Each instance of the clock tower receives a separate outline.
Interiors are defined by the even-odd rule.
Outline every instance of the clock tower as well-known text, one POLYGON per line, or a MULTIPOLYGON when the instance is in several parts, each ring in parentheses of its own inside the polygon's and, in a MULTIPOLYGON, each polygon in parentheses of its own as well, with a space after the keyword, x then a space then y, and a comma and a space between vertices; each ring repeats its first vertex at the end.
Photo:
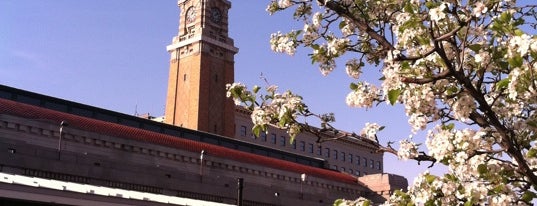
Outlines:
POLYGON ((165 116, 165 122, 171 124, 187 128, 213 133, 230 137, 234 137, 235 131, 234 111, 235 107, 232 100, 226 97, 226 84, 234 82, 234 56, 238 51, 234 44, 232 39, 228 37, 228 11, 231 6, 231 2, 227 0, 179 0, 178 5, 180 9, 180 23, 178 35, 174 37, 171 45, 167 46, 167 50, 171 55, 168 87, 165 116))

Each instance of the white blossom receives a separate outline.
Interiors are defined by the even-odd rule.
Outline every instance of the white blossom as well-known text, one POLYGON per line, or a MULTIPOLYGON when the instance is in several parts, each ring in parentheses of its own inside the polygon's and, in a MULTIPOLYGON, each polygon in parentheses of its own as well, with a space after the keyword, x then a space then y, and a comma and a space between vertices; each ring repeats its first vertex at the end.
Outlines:
POLYGON ((346 102, 348 106, 352 107, 371 108, 373 104, 374 101, 377 100, 379 91, 374 85, 371 85, 365 82, 362 82, 358 84, 356 90, 352 91, 347 95, 346 102))
POLYGON ((416 144, 408 140, 404 139, 399 142, 400 146, 399 150, 397 154, 400 159, 407 160, 413 158, 418 157, 418 148, 416 144))
POLYGON ((362 73, 361 68, 360 62, 356 59, 352 59, 348 61, 347 60, 346 67, 346 72, 348 76, 352 78, 357 79, 359 78, 361 73, 362 73))
POLYGON ((365 127, 361 130, 360 135, 361 136, 365 137, 372 140, 376 140, 376 133, 380 130, 381 126, 376 123, 369 123, 369 122, 365 124, 365 127))
POLYGON ((447 16, 445 12, 448 6, 448 3, 443 2, 437 7, 430 9, 429 13, 431 21, 438 22, 446 18, 447 16))

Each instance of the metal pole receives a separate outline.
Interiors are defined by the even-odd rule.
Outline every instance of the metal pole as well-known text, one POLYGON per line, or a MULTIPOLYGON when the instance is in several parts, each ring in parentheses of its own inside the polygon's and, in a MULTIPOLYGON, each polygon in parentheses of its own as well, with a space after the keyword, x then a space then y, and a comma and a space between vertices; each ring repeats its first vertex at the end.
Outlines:
POLYGON ((202 181, 203 177, 203 160, 205 151, 203 150, 202 149, 200 156, 200 172, 199 170, 200 177, 200 181, 202 181))
POLYGON ((63 130, 64 126, 68 126, 68 123, 66 121, 62 121, 60 124, 59 134, 58 147, 58 159, 61 159, 60 153, 61 155, 62 144, 63 130))
POLYGON ((238 178, 238 189, 237 202, 237 206, 241 206, 243 205, 242 201, 243 203, 243 182, 244 182, 243 178, 238 178))

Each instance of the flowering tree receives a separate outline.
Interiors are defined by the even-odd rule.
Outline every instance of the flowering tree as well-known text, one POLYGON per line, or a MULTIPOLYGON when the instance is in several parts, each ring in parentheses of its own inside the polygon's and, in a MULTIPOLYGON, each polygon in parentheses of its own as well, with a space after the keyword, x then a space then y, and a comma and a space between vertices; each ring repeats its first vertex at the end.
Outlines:
MULTIPOLYGON (((330 125, 335 119, 333 114, 317 114, 310 112, 301 97, 291 92, 279 93, 276 86, 269 86, 263 96, 257 86, 250 90, 240 83, 228 84, 228 95, 251 110, 254 124, 253 133, 258 134, 271 125, 287 130, 292 138, 299 132, 310 132, 319 136, 319 142, 326 141, 320 134, 328 132, 335 134, 334 138, 347 137, 362 138, 377 144, 380 151, 396 154, 401 159, 411 159, 447 165, 449 170, 442 176, 436 176, 425 172, 416 179, 407 192, 395 192, 385 205, 527 205, 536 198, 537 176, 537 77, 537 37, 530 34, 536 27, 536 5, 517 5, 515 1, 507 0, 432 1, 410 0, 272 0, 266 10, 271 14, 283 10, 293 10, 294 18, 304 24, 303 28, 285 33, 273 34, 270 41, 273 50, 291 55, 301 46, 311 48, 311 61, 318 65, 322 74, 327 75, 336 68, 336 62, 345 62, 346 73, 357 80, 351 86, 346 101, 350 107, 369 108, 382 102, 403 105, 413 132, 428 129, 425 142, 426 150, 422 151, 411 139, 402 139, 397 150, 389 144, 384 146, 378 142, 376 133, 384 127, 369 122, 360 134, 348 133, 336 129, 330 125), (380 67, 380 83, 361 81, 360 76, 366 64, 380 67), (319 118, 322 124, 317 127, 301 124, 296 119, 301 116, 319 118)), ((352 201, 338 200, 337 204, 358 205, 369 204, 368 200, 362 198, 352 201)))

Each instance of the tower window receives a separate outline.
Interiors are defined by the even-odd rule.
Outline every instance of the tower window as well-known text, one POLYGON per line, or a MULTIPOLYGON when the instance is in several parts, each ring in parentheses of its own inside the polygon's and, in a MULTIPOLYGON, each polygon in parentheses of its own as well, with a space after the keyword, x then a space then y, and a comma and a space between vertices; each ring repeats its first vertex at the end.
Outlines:
POLYGON ((267 133, 265 132, 261 132, 260 135, 261 141, 266 142, 267 140, 267 133))
POLYGON ((338 151, 334 149, 333 152, 333 156, 336 161, 338 158, 338 151))
POLYGON ((381 162, 379 161, 377 161, 377 169, 380 170, 381 170, 381 162))
POLYGON ((246 126, 243 126, 243 124, 240 128, 240 135, 242 136, 246 136, 246 126))
POLYGON ((313 143, 308 143, 308 151, 309 153, 313 153, 314 149, 314 147, 313 143))

